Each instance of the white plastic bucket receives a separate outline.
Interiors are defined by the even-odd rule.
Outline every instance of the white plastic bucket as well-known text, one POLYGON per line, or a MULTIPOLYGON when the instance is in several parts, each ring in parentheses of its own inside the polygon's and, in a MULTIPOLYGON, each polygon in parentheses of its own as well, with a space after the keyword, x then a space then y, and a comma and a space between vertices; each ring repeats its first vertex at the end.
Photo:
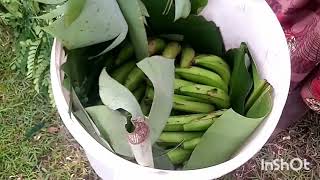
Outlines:
POLYGON ((215 21, 220 28, 222 32, 225 43, 227 49, 239 46, 242 41, 247 42, 254 58, 263 77, 271 83, 274 88, 274 105, 271 113, 257 129, 233 158, 226 162, 212 167, 197 170, 183 171, 170 171, 154 169, 143 167, 125 160, 111 153, 97 142, 86 132, 73 115, 70 117, 68 111, 68 93, 62 86, 63 74, 60 68, 66 58, 61 44, 55 40, 52 51, 51 58, 51 80, 54 96, 60 116, 68 129, 74 137, 84 149, 91 164, 98 175, 104 179, 163 179, 184 179, 184 180, 197 178, 199 180, 211 179, 218 178, 236 169, 242 165, 255 155, 263 146, 271 135, 278 122, 287 98, 290 80, 290 62, 289 53, 285 37, 281 27, 276 17, 271 10, 265 0, 209 0, 209 4, 204 10, 202 14, 209 20, 215 21))

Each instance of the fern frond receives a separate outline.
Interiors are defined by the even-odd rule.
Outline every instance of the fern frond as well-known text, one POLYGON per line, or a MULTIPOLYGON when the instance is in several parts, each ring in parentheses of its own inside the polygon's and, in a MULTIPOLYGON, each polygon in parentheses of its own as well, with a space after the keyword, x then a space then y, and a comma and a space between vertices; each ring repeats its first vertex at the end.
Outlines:
POLYGON ((30 47, 29 48, 27 64, 27 78, 30 79, 32 78, 34 74, 34 69, 36 68, 34 68, 36 64, 36 59, 38 55, 39 49, 41 42, 41 40, 37 40, 34 42, 32 42, 30 47))

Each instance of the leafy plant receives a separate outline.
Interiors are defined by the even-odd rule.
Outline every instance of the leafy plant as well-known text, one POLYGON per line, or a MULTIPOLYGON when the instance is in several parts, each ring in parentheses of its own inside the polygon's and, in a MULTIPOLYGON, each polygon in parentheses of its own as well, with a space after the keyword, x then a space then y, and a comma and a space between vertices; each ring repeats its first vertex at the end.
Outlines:
POLYGON ((11 68, 26 76, 26 78, 33 81, 36 92, 46 95, 50 98, 52 106, 54 104, 53 97, 51 89, 49 73, 50 55, 53 38, 46 33, 40 28, 49 22, 35 17, 43 13, 48 11, 49 7, 34 1, 12 0, 0 0, 0 6, 2 6, 3 12, 0 12, 0 17, 5 24, 13 28, 15 37, 15 46, 16 56, 11 65, 11 68))

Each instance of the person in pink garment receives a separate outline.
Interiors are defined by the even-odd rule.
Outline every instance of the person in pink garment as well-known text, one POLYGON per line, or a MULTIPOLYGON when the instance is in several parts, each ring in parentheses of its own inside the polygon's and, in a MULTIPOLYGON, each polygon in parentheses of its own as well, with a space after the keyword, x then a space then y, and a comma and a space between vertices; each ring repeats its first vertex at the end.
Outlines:
POLYGON ((275 135, 282 130, 286 129, 290 125, 296 122, 303 117, 308 110, 311 109, 320 114, 320 66, 318 65, 320 61, 320 0, 266 0, 276 14, 284 30, 290 50, 291 56, 291 66, 292 70, 290 91, 286 105, 276 130, 274 133, 275 135))

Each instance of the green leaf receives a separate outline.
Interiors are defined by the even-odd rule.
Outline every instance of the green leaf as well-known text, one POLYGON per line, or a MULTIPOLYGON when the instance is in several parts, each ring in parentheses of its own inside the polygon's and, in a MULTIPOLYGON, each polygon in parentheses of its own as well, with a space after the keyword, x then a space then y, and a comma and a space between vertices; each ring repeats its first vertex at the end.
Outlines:
POLYGON ((102 106, 95 106, 86 108, 86 110, 90 115, 100 131, 103 137, 109 141, 112 147, 115 151, 117 153, 125 156, 132 157, 133 157, 133 155, 127 139, 127 132, 125 126, 127 121, 126 117, 120 114, 120 112, 111 110, 106 106, 100 105, 102 106))
POLYGON ((52 19, 62 15, 65 11, 67 6, 65 5, 67 4, 64 4, 60 6, 55 9, 50 11, 49 13, 41 15, 41 16, 36 17, 34 18, 48 20, 52 20, 52 19))
POLYGON ((163 148, 157 145, 153 145, 152 149, 153 153, 154 167, 157 169, 170 170, 174 170, 175 168, 174 166, 171 162, 167 154, 168 152, 168 150, 166 150, 163 148))
POLYGON ((86 131, 98 142, 103 146, 112 152, 114 152, 109 143, 108 141, 107 143, 106 139, 103 139, 99 130, 96 126, 91 118, 84 108, 76 94, 72 88, 71 93, 71 103, 73 111, 75 116, 86 131))
POLYGON ((175 17, 174 21, 176 21, 181 18, 187 18, 189 15, 191 11, 191 4, 190 0, 175 0, 175 17))
POLYGON ((153 57, 146 58, 142 61, 137 64, 137 65, 146 75, 151 81, 153 85, 154 89, 154 98, 149 116, 150 125, 151 129, 151 143, 153 144, 158 138, 163 130, 171 112, 172 107, 173 103, 174 85, 174 61, 170 59, 167 59, 161 56, 151 56, 153 57))
POLYGON ((34 1, 46 4, 60 4, 68 0, 34 0, 34 1))
POLYGON ((99 81, 99 92, 102 102, 111 109, 114 110, 122 109, 127 111, 131 114, 134 119, 138 117, 144 117, 139 104, 133 94, 124 86, 115 80, 103 69, 100 76, 99 81))
POLYGON ((208 0, 191 0, 191 13, 194 14, 200 14, 203 9, 205 8, 208 3, 208 0))
POLYGON ((200 142, 196 147, 191 155, 191 156, 184 169, 188 170, 193 169, 204 168, 219 164, 224 162, 230 159, 235 152, 242 146, 245 141, 258 126, 265 117, 266 115, 264 117, 253 119, 242 116, 237 113, 231 109, 228 109, 222 116, 218 118, 215 122, 206 132, 203 136, 200 142))
POLYGON ((175 15, 175 11, 174 7, 171 7, 167 15, 163 15, 163 11, 166 7, 168 0, 142 0, 149 11, 150 17, 146 19, 148 20, 148 24, 154 32, 156 34, 179 34, 184 36, 184 40, 190 44, 198 53, 213 54, 218 56, 222 56, 225 52, 222 36, 219 29, 214 22, 208 21, 202 16, 190 15, 185 19, 180 19, 174 22, 175 15))
POLYGON ((142 11, 140 8, 142 4, 139 4, 139 0, 129 0, 131 1, 125 0, 117 0, 124 16, 129 27, 129 33, 131 41, 134 47, 135 53, 137 57, 138 60, 141 60, 149 56, 148 53, 148 43, 146 31, 144 25, 143 17, 144 17, 142 13, 143 11, 145 13, 145 9, 142 11))
POLYGON ((242 115, 246 114, 245 113, 245 103, 248 96, 252 87, 253 81, 252 83, 252 78, 247 68, 245 63, 246 51, 246 47, 243 43, 240 48, 236 49, 229 50, 227 53, 228 61, 231 65, 233 68, 230 81, 230 99, 232 108, 238 113, 242 115))
POLYGON ((87 0, 84 6, 80 15, 74 21, 70 26, 66 27, 65 24, 65 18, 60 18, 58 19, 50 25, 44 28, 44 30, 61 40, 64 46, 69 49, 74 49, 83 47, 108 41, 115 39, 112 44, 99 54, 100 55, 107 52, 115 47, 121 43, 125 38, 127 34, 128 30, 128 25, 127 25, 119 7, 116 0, 87 0))
POLYGON ((25 139, 30 139, 35 135, 40 132, 43 127, 45 126, 45 122, 40 122, 38 123, 29 129, 27 131, 25 135, 25 139))
POLYGON ((270 113, 272 105, 272 89, 271 85, 267 85, 264 89, 262 93, 260 95, 254 102, 254 103, 250 108, 247 113, 246 116, 252 118, 258 118, 263 117, 270 113))
POLYGON ((265 80, 260 78, 256 65, 253 59, 248 50, 247 51, 251 60, 251 64, 252 64, 251 68, 251 72, 253 80, 253 89, 249 97, 246 102, 245 107, 246 112, 248 112, 248 111, 256 101, 263 92, 268 85, 268 82, 265 80))
POLYGON ((86 0, 68 0, 67 5, 67 7, 63 19, 64 17, 65 26, 67 27, 71 25, 79 16, 81 13, 86 2, 86 0))

